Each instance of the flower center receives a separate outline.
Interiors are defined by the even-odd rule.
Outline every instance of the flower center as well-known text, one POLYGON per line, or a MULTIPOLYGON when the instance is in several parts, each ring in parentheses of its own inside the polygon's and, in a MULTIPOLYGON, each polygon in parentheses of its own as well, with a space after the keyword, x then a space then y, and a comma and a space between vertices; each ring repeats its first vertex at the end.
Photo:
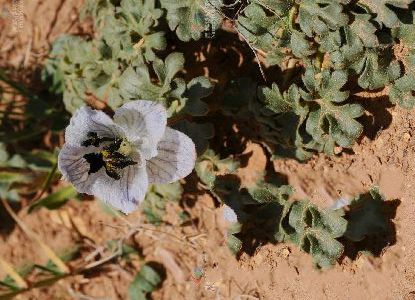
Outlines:
POLYGON ((103 145, 103 148, 98 152, 94 152, 86 154, 83 156, 90 165, 90 170, 87 172, 90 174, 98 172, 102 168, 104 167, 108 176, 114 179, 118 180, 121 178, 120 171, 129 166, 137 164, 137 163, 129 158, 129 156, 133 150, 131 145, 128 141, 119 138, 99 137, 97 133, 93 132, 89 132, 87 135, 87 139, 80 144, 85 147, 92 146, 98 147, 103 145))

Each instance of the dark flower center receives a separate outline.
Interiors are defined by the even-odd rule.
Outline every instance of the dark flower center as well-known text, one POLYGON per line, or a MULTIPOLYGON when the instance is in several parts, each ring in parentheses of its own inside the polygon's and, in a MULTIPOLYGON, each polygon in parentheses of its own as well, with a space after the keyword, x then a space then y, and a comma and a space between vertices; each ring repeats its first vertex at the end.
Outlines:
POLYGON ((94 132, 90 132, 87 134, 88 140, 83 141, 81 145, 85 147, 92 146, 99 147, 102 143, 106 143, 102 150, 98 152, 94 152, 86 154, 83 156, 87 161, 90 165, 89 174, 95 173, 104 167, 108 176, 114 179, 118 180, 121 178, 120 171, 121 170, 129 166, 137 164, 137 162, 133 161, 127 156, 119 152, 120 147, 122 143, 122 139, 116 138, 100 137, 94 132))

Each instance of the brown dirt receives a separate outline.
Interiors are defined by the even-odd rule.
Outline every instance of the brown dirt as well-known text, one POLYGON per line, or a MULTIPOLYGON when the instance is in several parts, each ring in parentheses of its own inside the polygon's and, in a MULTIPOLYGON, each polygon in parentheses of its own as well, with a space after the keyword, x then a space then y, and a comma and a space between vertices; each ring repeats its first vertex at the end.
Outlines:
MULTIPOLYGON (((396 215, 393 220, 396 231, 396 243, 386 246, 378 257, 360 254, 355 260, 345 257, 331 269, 322 271, 314 269, 310 257, 289 244, 261 245, 252 257, 244 254, 237 261, 225 244, 226 223, 222 220, 222 208, 215 208, 215 202, 209 194, 187 195, 183 202, 194 221, 187 226, 178 226, 177 214, 181 209, 177 203, 168 203, 168 226, 155 227, 147 224, 139 211, 123 219, 106 214, 97 201, 73 201, 57 211, 40 210, 28 216, 23 209, 18 214, 21 220, 38 234, 50 247, 58 252, 79 243, 81 247, 81 256, 71 263, 72 267, 83 263, 88 254, 108 240, 123 237, 126 233, 126 220, 135 226, 141 226, 128 242, 140 249, 145 260, 163 264, 167 275, 162 288, 153 294, 153 299, 406 299, 415 299, 415 228, 414 224, 415 206, 412 195, 415 162, 413 130, 415 126, 415 112, 385 105, 383 97, 365 95, 361 98, 370 113, 366 117, 365 137, 350 151, 333 157, 318 155, 305 164, 290 160, 281 160, 274 163, 276 171, 287 176, 298 198, 309 198, 321 207, 327 207, 340 197, 349 198, 377 184, 390 203, 395 203, 396 215), (198 280, 193 275, 195 267, 203 270, 204 276, 198 280)), ((18 32, 12 28, 9 18, 0 18, 0 65, 21 70, 31 69, 41 63, 51 42, 59 33, 83 31, 76 21, 81 1, 44 1, 24 2, 25 17, 23 28, 18 32)), ((137 271, 138 261, 126 264, 115 261, 94 273, 75 276, 60 281, 52 286, 33 290, 18 297, 18 299, 127 299, 127 286, 137 271)), ((16 226, 4 231, 1 223, 0 256, 14 266, 20 266, 28 262, 45 263, 46 259, 37 245, 16 226)), ((252 173, 263 170, 266 162, 265 153, 259 145, 249 144, 245 152, 253 152, 247 165, 240 173, 244 184, 249 185, 252 173)), ((11 1, 0 1, 0 7, 11 7, 11 1)))

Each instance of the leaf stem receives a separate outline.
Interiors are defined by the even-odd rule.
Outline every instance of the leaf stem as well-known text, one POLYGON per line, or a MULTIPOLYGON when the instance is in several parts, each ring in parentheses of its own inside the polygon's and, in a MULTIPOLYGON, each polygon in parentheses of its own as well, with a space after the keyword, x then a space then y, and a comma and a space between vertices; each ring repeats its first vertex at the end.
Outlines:
POLYGON ((0 268, 2 268, 16 283, 19 287, 24 289, 28 287, 28 286, 25 280, 19 275, 17 271, 15 271, 11 265, 0 257, 0 268))
POLYGON ((50 172, 49 172, 48 176, 44 182, 41 192, 32 200, 33 204, 31 205, 35 205, 36 203, 43 195, 49 187, 54 176, 57 170, 58 163, 56 161, 53 166, 50 172))

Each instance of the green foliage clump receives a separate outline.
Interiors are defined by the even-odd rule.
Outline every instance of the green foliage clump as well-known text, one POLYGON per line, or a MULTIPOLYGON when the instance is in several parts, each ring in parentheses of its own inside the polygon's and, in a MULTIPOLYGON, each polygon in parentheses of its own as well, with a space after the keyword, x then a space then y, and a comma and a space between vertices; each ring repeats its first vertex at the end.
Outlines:
MULTIPOLYGON (((384 213, 384 200, 376 190, 357 197, 346 208, 335 211, 318 207, 307 200, 291 200, 292 188, 267 179, 248 189, 241 189, 235 172, 239 166, 238 153, 224 154, 217 150, 227 148, 228 142, 214 145, 209 141, 227 125, 215 121, 229 117, 238 130, 235 135, 242 135, 264 146, 273 158, 293 158, 303 161, 320 152, 332 155, 353 146, 364 133, 362 118, 366 113, 364 104, 358 96, 359 92, 383 91, 392 103, 410 110, 415 104, 415 51, 413 1, 363 0, 248 0, 244 1, 204 0, 104 0, 96 1, 88 0, 82 15, 92 18, 95 32, 88 37, 65 35, 55 41, 43 72, 44 79, 49 81, 51 91, 62 94, 66 109, 71 113, 81 106, 98 101, 113 109, 131 100, 146 99, 161 102, 168 111, 169 125, 189 135, 196 144, 198 157, 195 169, 202 187, 236 212, 239 221, 228 229, 227 244, 235 254, 245 250, 249 236, 274 242, 290 242, 311 255, 316 266, 326 267, 335 263, 345 252, 345 241, 360 242, 377 233, 389 231, 388 219, 384 213), (240 71, 230 70, 230 78, 218 83, 221 93, 214 94, 215 103, 206 100, 214 91, 212 80, 206 76, 194 75, 188 60, 187 44, 193 56, 193 47, 200 47, 200 53, 215 56, 215 51, 236 47, 237 43, 246 44, 253 56, 244 56, 241 65, 251 63, 250 59, 257 59, 264 79, 232 76, 240 71), (228 44, 232 31, 236 37, 228 44), (220 36, 222 26, 227 32, 220 36), (227 42, 219 44, 224 36, 227 42), (210 35, 211 41, 202 40, 210 35)), ((183 193, 180 183, 151 187, 141 208, 151 223, 162 224, 167 201, 178 201, 183 193)), ((129 289, 142 298, 159 283, 153 273, 146 280, 145 267, 129 289)), ((36 203, 46 207, 66 201, 68 189, 51 195, 36 203)), ((15 184, 26 179, 2 174, 7 197, 16 197, 15 184)), ((210 67, 204 59, 195 58, 210 75, 210 67)), ((4 165, 13 163, 13 158, 6 157, 4 165)))
POLYGON ((180 1, 172 0, 160 0, 161 6, 167 10, 166 18, 170 29, 176 32, 178 38, 182 41, 199 40, 205 33, 212 34, 220 27, 223 18, 220 12, 223 4, 221 0, 184 0, 180 1))
POLYGON ((335 210, 319 208, 308 200, 289 200, 292 193, 291 187, 278 185, 260 180, 257 185, 248 190, 230 193, 240 188, 236 185, 227 184, 228 190, 223 189, 223 183, 216 182, 222 200, 233 209, 238 218, 238 222, 229 226, 227 243, 233 253, 238 254, 244 247, 244 243, 248 243, 246 236, 253 235, 255 239, 261 239, 262 234, 266 241, 277 242, 290 242, 303 251, 310 254, 316 266, 323 268, 330 267, 345 253, 345 240, 355 243, 376 236, 391 234, 391 226, 384 198, 377 188, 373 188, 367 193, 359 195, 346 206, 335 210))
MULTIPOLYGON (((255 224, 255 227, 264 229, 269 240, 277 242, 290 242, 296 245, 303 251, 309 253, 312 257, 315 264, 320 267, 328 267, 335 263, 343 253, 344 247, 338 240, 346 231, 347 227, 347 222, 339 213, 327 210, 320 209, 316 206, 307 200, 295 201, 288 200, 292 189, 288 186, 278 186, 271 184, 260 183, 259 185, 249 190, 247 196, 250 201, 238 201, 239 205, 235 205, 235 200, 224 200, 233 208, 242 224, 255 224)), ((244 231, 244 227, 239 225, 240 231, 233 230, 232 240, 236 238, 235 234, 239 233, 244 231)), ((231 243, 235 244, 235 240, 231 243)))
POLYGON ((390 101, 408 109, 414 106, 413 95, 415 88, 412 71, 413 57, 413 38, 411 34, 413 27, 412 1, 370 1, 328 0, 310 1, 250 0, 247 5, 241 7, 241 12, 236 19, 236 27, 238 32, 256 53, 264 57, 267 65, 277 65, 284 73, 282 80, 272 84, 272 88, 266 87, 259 87, 259 96, 254 102, 265 102, 273 113, 269 115, 252 110, 259 124, 269 123, 269 129, 261 128, 260 136, 266 136, 265 140, 275 157, 279 157, 284 152, 301 160, 307 159, 314 153, 323 151, 328 154, 333 154, 334 147, 350 148, 363 133, 363 127, 359 118, 365 113, 363 107, 352 94, 354 91, 384 89, 386 95, 390 90, 390 101), (270 139, 268 131, 273 128, 284 133, 270 139), (281 139, 285 151, 281 151, 281 139), (287 127, 287 119, 291 124, 287 127))
POLYGON ((155 1, 121 0, 118 5, 110 1, 91 1, 87 3, 85 14, 93 17, 97 34, 90 40, 75 36, 63 36, 56 40, 44 69, 44 78, 52 81, 52 89, 56 92, 62 92, 65 105, 68 111, 72 112, 92 99, 101 101, 114 109, 133 99, 149 99, 162 102, 168 110, 170 115, 181 113, 188 113, 192 115, 203 115, 207 113, 207 105, 201 100, 211 93, 213 86, 206 77, 197 77, 187 82, 178 75, 184 68, 184 56, 180 53, 170 53, 165 59, 159 58, 166 47, 165 33, 158 22, 164 11, 156 7, 155 1), (156 78, 152 77, 155 72, 156 78))

